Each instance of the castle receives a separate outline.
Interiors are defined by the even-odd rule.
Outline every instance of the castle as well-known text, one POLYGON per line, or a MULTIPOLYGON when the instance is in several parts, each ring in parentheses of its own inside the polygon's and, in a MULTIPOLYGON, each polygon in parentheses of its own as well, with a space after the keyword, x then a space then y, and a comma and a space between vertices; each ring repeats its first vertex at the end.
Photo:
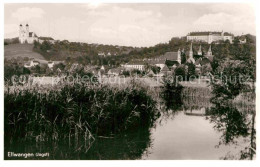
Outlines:
POLYGON ((207 42, 209 44, 216 41, 224 41, 228 40, 231 44, 233 40, 233 34, 225 32, 221 31, 223 32, 192 32, 187 35, 187 41, 196 41, 207 42))
POLYGON ((22 24, 20 24, 19 29, 19 42, 22 44, 27 43, 32 44, 34 41, 38 41, 38 39, 37 35, 33 32, 29 32, 29 26, 27 23, 24 30, 24 28, 22 24))

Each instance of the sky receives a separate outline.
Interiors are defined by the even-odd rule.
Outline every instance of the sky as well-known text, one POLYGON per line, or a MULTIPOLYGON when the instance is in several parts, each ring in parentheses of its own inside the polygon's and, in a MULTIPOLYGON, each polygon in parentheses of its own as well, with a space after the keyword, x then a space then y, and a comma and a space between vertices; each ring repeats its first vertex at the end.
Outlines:
POLYGON ((241 3, 174 3, 143 3, 139 4, 135 3, 127 4, 105 3, 67 4, 30 4, 26 4, 5 4, 4 9, 4 37, 7 38, 17 37, 19 34, 19 25, 28 23, 30 27, 30 31, 35 33, 39 36, 49 36, 55 39, 62 40, 66 39, 70 41, 128 46, 145 47, 167 42, 173 37, 179 37, 187 35, 190 31, 221 31, 230 32, 235 35, 248 34, 256 35, 255 14, 255 8, 251 4, 241 3))

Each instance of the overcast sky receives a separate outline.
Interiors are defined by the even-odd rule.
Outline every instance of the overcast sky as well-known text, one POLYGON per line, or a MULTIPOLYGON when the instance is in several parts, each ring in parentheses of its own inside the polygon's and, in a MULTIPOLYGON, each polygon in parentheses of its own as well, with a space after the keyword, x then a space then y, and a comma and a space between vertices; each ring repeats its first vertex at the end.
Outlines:
POLYGON ((185 36, 189 31, 224 31, 239 35, 248 33, 256 35, 255 18, 254 6, 247 4, 233 4, 223 3, 211 4, 207 3, 187 4, 176 3, 166 4, 108 4, 92 3, 90 4, 5 4, 5 20, 4 22, 5 38, 17 37, 20 23, 24 24, 28 23, 31 31, 35 32, 39 36, 50 36, 56 39, 92 43, 132 46, 151 46, 163 42, 167 42, 173 37, 185 36))

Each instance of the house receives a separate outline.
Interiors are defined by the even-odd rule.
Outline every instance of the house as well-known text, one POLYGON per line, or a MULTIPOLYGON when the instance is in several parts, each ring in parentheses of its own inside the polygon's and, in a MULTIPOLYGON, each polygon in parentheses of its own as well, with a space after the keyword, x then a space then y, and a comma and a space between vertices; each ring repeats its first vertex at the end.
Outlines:
POLYGON ((175 64, 171 67, 171 71, 174 71, 177 67, 177 65, 175 64))
POLYGON ((35 60, 30 60, 32 61, 28 62, 24 65, 24 67, 29 68, 33 67, 40 64, 40 62, 35 60))
POLYGON ((180 49, 176 52, 167 52, 163 55, 158 58, 159 60, 163 60, 167 62, 165 63, 171 64, 173 64, 171 65, 178 63, 176 64, 181 64, 181 53, 180 49))
POLYGON ((153 70, 150 70, 146 75, 150 77, 151 77, 155 76, 155 72, 154 74, 153 70))
POLYGON ((106 57, 104 56, 106 56, 104 52, 98 52, 98 56, 106 57))
POLYGON ((48 67, 52 69, 54 66, 55 65, 60 63, 64 63, 61 61, 48 61, 47 66, 48 64, 48 67))
POLYGON ((154 58, 156 59, 152 59, 144 60, 148 63, 147 64, 154 66, 160 67, 161 70, 166 64, 166 60, 164 59, 154 58))
POLYGON ((244 44, 248 41, 247 40, 245 35, 241 35, 243 36, 239 37, 239 40, 240 44, 244 44))
POLYGON ((48 65, 49 68, 53 68, 54 64, 54 62, 53 61, 49 61, 47 65, 48 65))
POLYGON ((166 72, 170 71, 168 67, 166 66, 164 66, 161 70, 160 72, 166 72))
POLYGON ((103 70, 107 72, 110 68, 108 65, 102 65, 100 69, 101 70, 103 70))
POLYGON ((109 70, 111 67, 107 65, 102 65, 99 71, 98 72, 100 76, 103 75, 107 74, 109 70))
POLYGON ((38 40, 38 42, 42 44, 44 41, 50 42, 50 43, 54 44, 55 42, 55 40, 51 37, 39 37, 38 40))
POLYGON ((71 72, 73 72, 82 67, 83 66, 77 63, 73 63, 70 67, 68 71, 71 72))
POLYGON ((123 72, 123 68, 122 68, 118 67, 120 68, 115 68, 108 70, 108 73, 107 74, 111 76, 118 76, 123 72))
POLYGON ((145 69, 145 61, 140 61, 134 60, 136 61, 130 61, 130 62, 123 65, 122 66, 126 69, 128 70, 137 69, 141 71, 144 71, 145 69))
POLYGON ((162 76, 164 76, 170 73, 171 72, 169 68, 166 66, 165 66, 161 69, 160 74, 162 76))

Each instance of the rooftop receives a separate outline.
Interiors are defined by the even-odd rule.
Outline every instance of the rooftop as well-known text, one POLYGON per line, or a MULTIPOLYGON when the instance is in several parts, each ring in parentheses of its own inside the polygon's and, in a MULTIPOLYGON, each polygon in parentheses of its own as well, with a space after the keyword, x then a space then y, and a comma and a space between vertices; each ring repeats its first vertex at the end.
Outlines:
MULTIPOLYGON (((219 35, 220 36, 222 32, 212 31, 204 31, 200 32, 191 32, 187 35, 190 36, 200 36, 215 35, 219 35)), ((233 36, 233 34, 226 32, 224 32, 224 36, 233 36)))
POLYGON ((134 61, 130 61, 130 62, 126 64, 128 65, 145 65, 145 61, 139 61, 135 60, 134 61))
POLYGON ((178 52, 166 52, 165 54, 159 57, 159 59, 169 60, 173 61, 177 61, 178 59, 178 52))
POLYGON ((44 40, 55 40, 51 37, 40 37, 37 39, 44 40))

